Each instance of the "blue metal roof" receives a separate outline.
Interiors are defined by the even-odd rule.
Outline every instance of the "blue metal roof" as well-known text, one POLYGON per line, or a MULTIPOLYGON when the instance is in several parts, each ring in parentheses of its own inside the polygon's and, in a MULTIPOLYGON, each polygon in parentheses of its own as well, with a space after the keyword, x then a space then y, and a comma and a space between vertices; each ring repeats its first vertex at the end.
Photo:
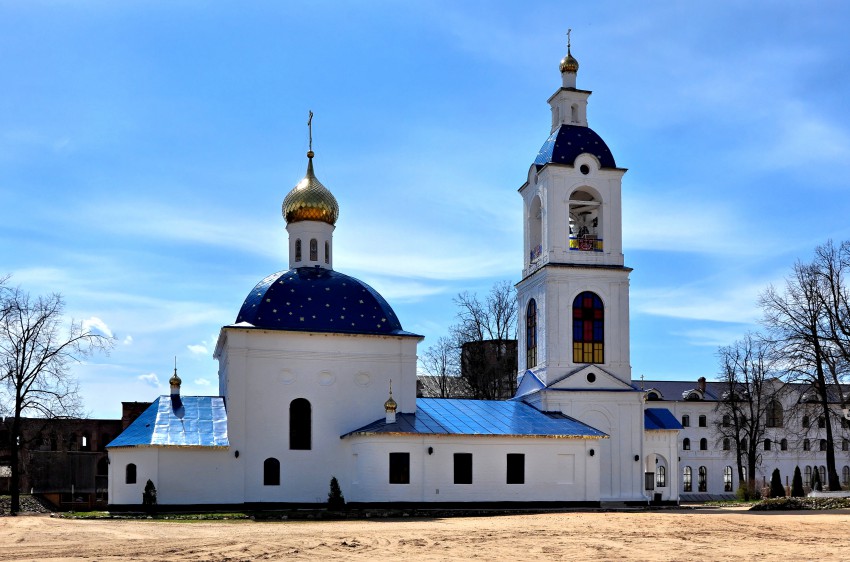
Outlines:
POLYGON ((247 297, 236 319, 237 323, 244 322, 263 329, 320 332, 401 335, 412 336, 416 335, 404 331, 393 310, 384 298, 368 285, 357 279, 335 271, 317 267, 303 267, 270 275, 257 284, 247 297))
POLYGON ((682 426, 672 413, 668 410, 664 408, 646 408, 644 412, 644 426, 645 430, 681 430, 682 426))
POLYGON ((597 133, 588 127, 564 124, 551 134, 539 151, 534 163, 539 166, 551 163, 574 165, 575 160, 580 154, 588 153, 596 157, 602 168, 616 168, 615 160, 608 146, 597 133))
POLYGON ((342 436, 361 434, 420 434, 443 435, 482 435, 496 436, 605 438, 606 434, 559 412, 542 412, 527 404, 519 401, 498 401, 455 399, 421 398, 416 400, 417 410, 415 414, 403 413, 397 415, 395 424, 387 424, 384 418, 342 436))
POLYGON ((114 440, 106 448, 150 446, 219 447, 229 447, 227 432, 227 416, 223 398, 211 396, 161 396, 114 440))

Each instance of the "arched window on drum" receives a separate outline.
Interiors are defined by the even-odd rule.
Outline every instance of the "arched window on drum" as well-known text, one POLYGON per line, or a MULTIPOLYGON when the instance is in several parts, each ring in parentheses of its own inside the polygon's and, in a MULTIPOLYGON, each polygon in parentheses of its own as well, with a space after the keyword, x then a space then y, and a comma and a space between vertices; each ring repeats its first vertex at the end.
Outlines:
POLYGON ((528 302, 526 318, 526 357, 527 361, 526 368, 531 369, 537 365, 537 318, 536 301, 532 299, 528 302))
POLYGON ((600 364, 604 362, 604 309, 603 304, 599 296, 592 292, 587 291, 578 295, 573 302, 573 363, 587 363, 600 364))

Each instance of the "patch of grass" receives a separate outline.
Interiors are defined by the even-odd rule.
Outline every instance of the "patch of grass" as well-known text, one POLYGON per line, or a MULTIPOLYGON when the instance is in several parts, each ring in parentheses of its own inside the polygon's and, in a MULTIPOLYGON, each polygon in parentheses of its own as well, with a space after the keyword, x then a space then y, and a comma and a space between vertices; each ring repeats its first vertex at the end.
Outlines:
POLYGON ((784 498, 779 498, 765 499, 749 508, 754 511, 793 510, 821 510, 844 509, 850 509, 850 498, 808 497, 804 498, 794 497, 788 497, 784 498))

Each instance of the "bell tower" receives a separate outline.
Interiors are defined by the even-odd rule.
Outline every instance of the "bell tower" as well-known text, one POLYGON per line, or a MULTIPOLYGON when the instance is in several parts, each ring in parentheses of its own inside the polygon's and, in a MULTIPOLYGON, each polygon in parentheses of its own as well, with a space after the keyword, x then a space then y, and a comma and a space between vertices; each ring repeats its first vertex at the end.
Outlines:
POLYGON ((631 380, 629 345, 629 268, 625 267, 622 246, 621 186, 626 169, 617 167, 612 153, 601 137, 587 125, 587 104, 591 91, 576 88, 579 63, 572 55, 568 38, 568 52, 560 64, 561 86, 548 100, 552 116, 551 131, 530 168, 526 182, 518 189, 523 201, 524 233, 523 279, 517 285, 518 310, 520 320, 519 377, 531 370, 546 386, 591 364, 626 384, 631 380))

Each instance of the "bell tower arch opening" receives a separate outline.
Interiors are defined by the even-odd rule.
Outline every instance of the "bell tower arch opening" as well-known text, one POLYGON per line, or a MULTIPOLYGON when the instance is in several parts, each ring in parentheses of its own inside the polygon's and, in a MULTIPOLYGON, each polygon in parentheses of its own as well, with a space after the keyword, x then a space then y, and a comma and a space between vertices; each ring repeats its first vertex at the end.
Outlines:
POLYGON ((581 251, 602 252, 604 248, 602 233, 602 203, 601 198, 592 188, 584 186, 577 189, 569 195, 569 247, 571 251, 581 251))
POLYGON ((538 261, 542 255, 543 229, 543 211, 540 196, 536 194, 532 200, 529 209, 528 222, 529 248, 529 263, 532 264, 538 261))

